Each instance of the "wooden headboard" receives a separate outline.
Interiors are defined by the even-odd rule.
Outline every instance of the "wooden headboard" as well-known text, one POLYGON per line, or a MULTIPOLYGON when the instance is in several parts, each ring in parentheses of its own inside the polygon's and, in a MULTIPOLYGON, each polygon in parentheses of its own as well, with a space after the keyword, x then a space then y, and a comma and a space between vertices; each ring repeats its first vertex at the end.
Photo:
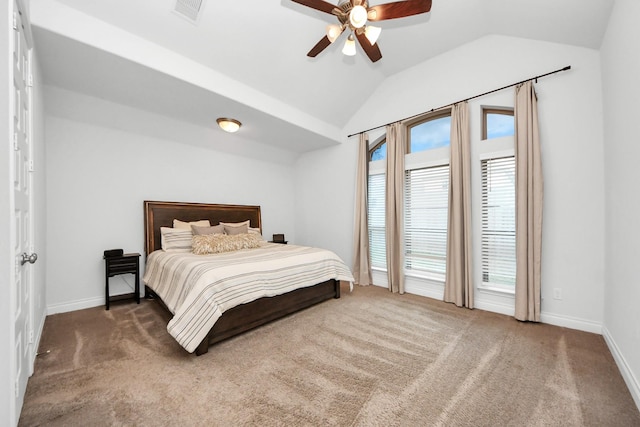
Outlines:
POLYGON ((144 201, 145 241, 145 249, 146 255, 161 248, 161 242, 160 227, 173 227, 173 220, 177 219, 187 222, 208 219, 212 225, 216 225, 220 222, 242 222, 250 219, 250 227, 259 228, 262 232, 260 206, 192 203, 150 201, 144 201))

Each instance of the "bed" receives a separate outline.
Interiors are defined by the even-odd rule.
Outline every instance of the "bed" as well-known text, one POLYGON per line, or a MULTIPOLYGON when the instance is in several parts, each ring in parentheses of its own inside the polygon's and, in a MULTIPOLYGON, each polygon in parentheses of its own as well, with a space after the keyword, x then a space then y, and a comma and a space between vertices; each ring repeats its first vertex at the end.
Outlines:
POLYGON ((175 218, 185 222, 209 220, 210 224, 249 222, 249 227, 258 232, 262 230, 260 206, 144 201, 145 250, 147 262, 144 276, 146 297, 155 299, 174 316, 166 328, 186 350, 200 356, 207 352, 210 345, 329 299, 340 298, 340 280, 353 282, 350 270, 333 252, 316 248, 261 242, 258 248, 210 255, 180 254, 162 251, 161 227, 172 227, 175 218), (169 280, 181 280, 177 290, 169 280), (211 299, 221 296, 224 288, 225 296, 222 302, 211 299))

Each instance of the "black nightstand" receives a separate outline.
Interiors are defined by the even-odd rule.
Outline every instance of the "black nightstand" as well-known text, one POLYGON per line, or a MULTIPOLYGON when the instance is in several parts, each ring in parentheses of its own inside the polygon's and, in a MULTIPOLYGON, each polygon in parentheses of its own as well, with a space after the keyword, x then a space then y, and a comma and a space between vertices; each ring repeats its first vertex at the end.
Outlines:
POLYGON ((287 242, 285 239, 285 235, 283 234, 273 234, 273 240, 269 241, 271 243, 287 244, 287 242))
POLYGON ((105 302, 106 310, 109 310, 110 302, 126 299, 135 299, 138 304, 140 303, 139 280, 139 259, 141 255, 138 253, 130 253, 121 255, 107 257, 105 255, 105 302), (131 293, 113 296, 109 296, 109 278, 120 274, 133 274, 135 277, 135 292, 131 293))

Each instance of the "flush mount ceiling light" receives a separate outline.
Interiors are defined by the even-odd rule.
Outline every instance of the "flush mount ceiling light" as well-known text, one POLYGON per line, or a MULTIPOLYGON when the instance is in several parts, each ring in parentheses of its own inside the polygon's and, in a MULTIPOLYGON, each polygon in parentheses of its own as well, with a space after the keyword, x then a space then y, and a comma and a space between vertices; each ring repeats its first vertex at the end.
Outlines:
POLYGON ((217 122, 220 128, 225 131, 231 133, 238 131, 241 126, 241 122, 237 120, 230 118, 219 118, 218 117, 217 122))
POLYGON ((382 28, 367 25, 367 21, 378 21, 406 17, 429 12, 431 8, 432 0, 412 0, 398 1, 369 7, 368 0, 341 0, 337 6, 322 0, 291 0, 320 11, 334 15, 339 19, 341 25, 328 25, 325 35, 306 55, 310 57, 315 57, 338 38, 349 27, 351 33, 342 51, 345 55, 355 55, 355 46, 354 35, 371 61, 375 62, 381 59, 382 55, 376 43, 382 28))

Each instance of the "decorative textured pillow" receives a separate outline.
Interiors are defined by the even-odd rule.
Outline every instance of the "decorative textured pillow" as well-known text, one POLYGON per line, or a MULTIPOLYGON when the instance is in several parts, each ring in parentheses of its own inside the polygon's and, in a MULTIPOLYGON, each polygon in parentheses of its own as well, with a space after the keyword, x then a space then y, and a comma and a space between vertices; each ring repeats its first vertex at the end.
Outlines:
POLYGON ((249 228, 247 224, 244 224, 240 225, 223 225, 224 227, 225 234, 230 235, 248 234, 249 228))
POLYGON ((225 230, 224 226, 220 225, 213 226, 207 227, 203 227, 199 226, 191 225, 191 229, 194 235, 198 235, 219 234, 224 234, 225 230))
POLYGON ((192 248, 192 233, 190 229, 171 228, 167 227, 161 227, 161 246, 163 250, 177 252, 191 252, 192 248))
POLYGON ((236 235, 213 234, 205 235, 193 235, 192 250, 194 254, 201 255, 235 251, 237 250, 255 248, 261 245, 262 239, 257 235, 245 233, 236 235))
POLYGON ((186 222, 176 219, 174 219, 173 222, 173 228, 186 229, 191 230, 191 225, 193 225, 203 227, 207 227, 211 226, 210 221, 208 220, 200 220, 196 221, 186 222))

